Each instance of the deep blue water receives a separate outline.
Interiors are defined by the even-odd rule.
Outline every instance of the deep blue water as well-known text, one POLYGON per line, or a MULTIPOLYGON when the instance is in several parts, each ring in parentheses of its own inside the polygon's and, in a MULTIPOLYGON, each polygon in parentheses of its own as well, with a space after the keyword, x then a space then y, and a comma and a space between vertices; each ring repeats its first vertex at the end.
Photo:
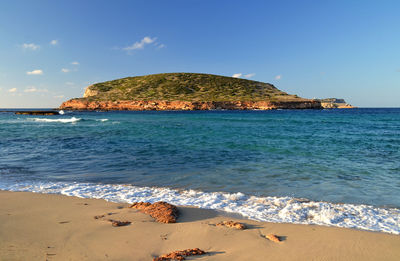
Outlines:
POLYGON ((165 112, 70 112, 57 116, 31 116, 15 115, 10 112, 0 112, 0 180, 33 181, 90 182, 112 184, 133 184, 139 186, 151 186, 201 190, 208 192, 220 191, 237 192, 259 196, 285 196, 304 197, 312 200, 361 204, 380 206, 400 207, 400 109, 345 109, 337 110, 227 111, 165 112), (69 122, 50 122, 45 120, 62 119, 69 122))

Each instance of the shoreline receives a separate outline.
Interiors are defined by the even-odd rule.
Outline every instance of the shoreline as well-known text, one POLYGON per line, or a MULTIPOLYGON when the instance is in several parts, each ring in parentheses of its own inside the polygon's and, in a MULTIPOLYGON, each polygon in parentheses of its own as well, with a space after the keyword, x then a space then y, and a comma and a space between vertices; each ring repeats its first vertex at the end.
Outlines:
POLYGON ((163 224, 155 222, 154 219, 133 209, 125 208, 130 204, 114 203, 99 199, 87 199, 54 194, 44 194, 29 192, 13 192, 0 190, 0 258, 8 260, 66 260, 150 260, 154 257, 174 251, 192 248, 199 248, 207 252, 207 255, 187 259, 192 260, 263 260, 267 259, 276 260, 400 260, 400 236, 391 234, 332 227, 261 222, 229 217, 218 211, 188 207, 178 207, 181 214, 176 224, 163 224), (131 221, 131 225, 124 227, 112 227, 109 222, 92 218, 105 213, 111 213, 110 218, 131 221), (232 220, 243 222, 249 229, 243 230, 216 227, 215 224, 224 220, 232 220), (262 236, 270 233, 276 234, 284 240, 280 243, 273 243, 262 236))
POLYGON ((337 203, 322 201, 314 201, 304 198, 264 196, 260 197, 249 195, 239 192, 235 193, 221 192, 207 192, 196 190, 182 190, 165 187, 145 187, 123 184, 102 184, 92 183, 62 182, 6 182, 0 184, 0 190, 30 192, 50 194, 58 194, 90 199, 101 199, 111 202, 124 203, 165 201, 174 205, 195 207, 220 211, 244 218, 261 222, 267 222, 310 225, 319 225, 331 227, 358 229, 366 231, 380 232, 400 235, 400 209, 394 208, 381 208, 363 204, 337 203))

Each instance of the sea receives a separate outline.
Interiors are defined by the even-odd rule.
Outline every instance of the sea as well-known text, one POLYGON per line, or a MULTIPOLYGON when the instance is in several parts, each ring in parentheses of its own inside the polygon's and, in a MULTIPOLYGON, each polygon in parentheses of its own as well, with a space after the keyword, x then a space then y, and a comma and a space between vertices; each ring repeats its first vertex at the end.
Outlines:
POLYGON ((360 108, 356 109, 245 111, 148 111, 139 112, 127 111, 95 112, 61 111, 62 115, 48 116, 15 115, 12 109, 0 112, 0 189, 11 191, 28 191, 40 193, 53 193, 86 198, 104 199, 112 202, 163 201, 178 205, 184 205, 223 211, 254 220, 272 222, 322 225, 400 234, 400 108, 360 108))

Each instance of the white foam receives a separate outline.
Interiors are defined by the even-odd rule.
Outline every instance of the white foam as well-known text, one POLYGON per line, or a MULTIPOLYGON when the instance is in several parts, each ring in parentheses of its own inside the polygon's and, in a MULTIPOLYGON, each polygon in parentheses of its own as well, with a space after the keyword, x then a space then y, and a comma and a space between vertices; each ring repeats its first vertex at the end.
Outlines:
POLYGON ((99 119, 97 120, 96 121, 104 122, 108 121, 108 119, 99 119))
POLYGON ((64 115, 66 113, 62 110, 60 110, 59 113, 60 115, 64 115))
POLYGON ((70 118, 60 118, 56 119, 42 118, 32 118, 33 121, 42 122, 55 122, 68 123, 72 123, 77 122, 81 120, 80 118, 72 117, 70 118))
POLYGON ((221 210, 234 213, 238 213, 248 218, 260 221, 284 223, 311 224, 341 227, 400 234, 400 209, 391 209, 379 208, 367 205, 339 204, 324 202, 317 202, 287 197, 263 197, 249 196, 241 193, 204 192, 192 190, 176 190, 167 188, 147 187, 140 187, 129 185, 112 185, 85 183, 49 183, 45 182, 25 183, 16 183, 1 181, 0 189, 15 191, 29 191, 43 193, 56 193, 84 198, 92 198, 103 199, 114 202, 123 202, 130 203, 140 201, 152 202, 161 201, 166 201, 172 204, 179 205, 195 206, 203 208, 221 210))

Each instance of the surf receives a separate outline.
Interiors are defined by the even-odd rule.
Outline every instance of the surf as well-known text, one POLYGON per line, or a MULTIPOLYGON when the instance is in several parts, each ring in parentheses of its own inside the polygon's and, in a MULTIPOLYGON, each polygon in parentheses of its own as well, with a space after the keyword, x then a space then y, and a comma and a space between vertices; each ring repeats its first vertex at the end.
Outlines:
POLYGON ((0 185, 0 189, 14 191, 25 191, 43 193, 59 194, 84 198, 103 199, 112 202, 124 203, 165 201, 172 204, 184 206, 193 206, 201 208, 219 210, 242 215, 243 217, 258 221, 282 223, 307 224, 359 229, 364 230, 400 234, 400 209, 392 208, 381 208, 363 204, 341 204, 290 197, 260 197, 246 194, 239 192, 235 193, 217 192, 205 192, 198 190, 180 190, 162 187, 142 187, 125 184, 105 184, 66 182, 12 182, 8 183, 3 181, 0 185))
POLYGON ((32 118, 33 121, 40 122, 47 122, 52 123, 56 122, 65 123, 73 123, 77 122, 81 120, 81 118, 72 117, 70 118, 60 118, 56 119, 44 118, 32 118))

